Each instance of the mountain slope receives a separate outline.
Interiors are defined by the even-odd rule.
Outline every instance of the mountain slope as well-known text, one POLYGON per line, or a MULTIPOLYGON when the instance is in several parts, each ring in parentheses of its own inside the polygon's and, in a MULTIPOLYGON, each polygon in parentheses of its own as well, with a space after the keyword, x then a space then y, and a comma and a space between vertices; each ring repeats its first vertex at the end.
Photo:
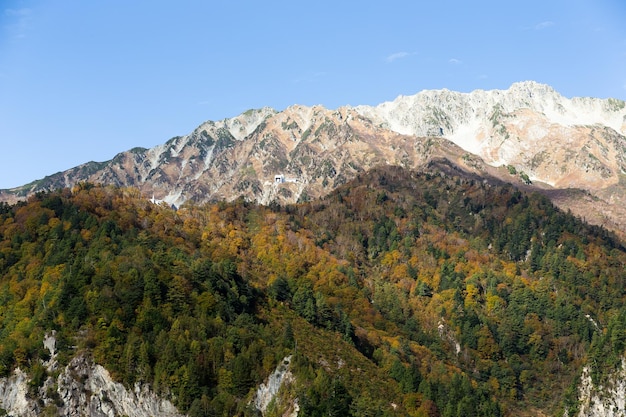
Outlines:
MULTIPOLYGON (((288 206, 261 206, 241 200, 211 205, 185 205, 177 211, 151 203, 136 190, 83 184, 73 189, 39 194, 19 206, 0 205, 0 378, 27 372, 29 397, 35 398, 33 415, 64 411, 72 398, 62 380, 73 372, 60 371, 79 357, 91 358, 129 391, 147 385, 189 416, 224 415, 259 415, 250 405, 257 388, 289 354, 294 381, 279 391, 272 416, 299 407, 300 415, 497 416, 576 414, 579 374, 586 365, 594 387, 605 386, 621 362, 626 344, 624 274, 626 249, 606 231, 556 209, 544 196, 524 193, 509 185, 469 178, 446 160, 433 160, 425 173, 388 166, 363 172, 322 199, 288 206), (43 346, 54 329, 57 343, 52 357, 43 346), (58 369, 45 366, 56 360, 58 369)), ((93 377, 80 371, 77 386, 92 387, 93 377)))
POLYGON ((444 158, 466 171, 499 178, 505 182, 524 183, 556 197, 555 203, 596 224, 604 225, 621 233, 626 232, 626 110, 624 102, 612 99, 564 98, 548 86, 532 82, 513 84, 510 89, 461 93, 446 90, 426 91, 375 106, 343 107, 334 111, 319 107, 292 106, 280 112, 267 108, 249 111, 231 119, 204 123, 188 135, 174 138, 152 149, 133 149, 103 163, 91 162, 15 189, 1 191, 0 199, 13 201, 39 191, 71 186, 83 181, 138 187, 148 196, 177 205, 189 200, 199 202, 242 197, 266 204, 274 200, 288 203, 321 196, 374 166, 390 164, 413 169, 424 167, 432 160, 444 158), (287 180, 277 184, 276 175, 287 180))

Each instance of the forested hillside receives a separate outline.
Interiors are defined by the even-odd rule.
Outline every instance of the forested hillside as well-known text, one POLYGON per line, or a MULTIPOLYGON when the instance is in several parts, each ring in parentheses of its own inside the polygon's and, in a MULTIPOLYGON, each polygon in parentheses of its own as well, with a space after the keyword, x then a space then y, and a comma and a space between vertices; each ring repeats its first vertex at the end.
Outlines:
MULTIPOLYGON (((513 187, 436 172, 414 172, 388 166, 363 174, 323 199, 290 206, 260 206, 242 200, 208 205, 187 204, 178 210, 153 204, 136 190, 82 184, 72 189, 38 194, 25 203, 0 206, 0 376, 8 376, 17 366, 31 375, 31 396, 51 373, 41 363, 50 355, 43 345, 44 335, 55 329, 61 365, 74 355, 86 352, 128 387, 138 381, 147 383, 190 416, 259 415, 250 403, 255 389, 287 355, 292 355, 293 383, 284 387, 266 415, 278 416, 297 402, 301 416, 496 416, 574 413, 577 406, 576 386, 583 365, 591 364, 593 381, 600 382, 621 362, 626 346, 625 248, 606 231, 556 209, 546 198, 522 193, 513 187)), ((54 404, 41 411, 54 413, 54 404)))

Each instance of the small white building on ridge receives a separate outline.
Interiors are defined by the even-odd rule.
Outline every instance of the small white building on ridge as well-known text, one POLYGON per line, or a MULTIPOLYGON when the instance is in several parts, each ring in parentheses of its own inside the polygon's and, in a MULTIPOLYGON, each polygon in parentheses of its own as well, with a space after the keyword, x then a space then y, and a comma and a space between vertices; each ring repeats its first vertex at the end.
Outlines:
POLYGON ((300 181, 296 178, 287 178, 283 175, 285 174, 276 174, 274 180, 275 183, 279 184, 287 182, 288 183, 296 183, 300 181))

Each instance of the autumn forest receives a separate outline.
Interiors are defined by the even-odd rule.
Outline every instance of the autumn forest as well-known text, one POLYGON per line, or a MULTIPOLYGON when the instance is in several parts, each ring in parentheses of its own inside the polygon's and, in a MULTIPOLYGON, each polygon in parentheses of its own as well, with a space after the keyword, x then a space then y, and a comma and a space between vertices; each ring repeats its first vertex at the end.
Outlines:
POLYGON ((29 374, 31 395, 35 394, 50 373, 42 364, 50 355, 42 340, 54 330, 61 366, 80 353, 86 353, 126 386, 148 384, 189 416, 258 416, 250 401, 256 389, 285 357, 292 355, 293 382, 283 387, 265 415, 280 416, 297 399, 301 416, 503 416, 575 413, 577 405, 577 387, 583 367, 590 366, 593 382, 602 383, 621 363, 626 347, 626 248, 610 232, 561 211, 539 194, 527 194, 508 184, 433 171, 421 173, 388 166, 364 173, 322 199, 285 206, 274 204, 263 206, 241 200, 203 205, 188 202, 177 209, 153 203, 137 190, 89 184, 39 194, 20 204, 0 204, 0 377, 8 376, 18 367, 29 374))

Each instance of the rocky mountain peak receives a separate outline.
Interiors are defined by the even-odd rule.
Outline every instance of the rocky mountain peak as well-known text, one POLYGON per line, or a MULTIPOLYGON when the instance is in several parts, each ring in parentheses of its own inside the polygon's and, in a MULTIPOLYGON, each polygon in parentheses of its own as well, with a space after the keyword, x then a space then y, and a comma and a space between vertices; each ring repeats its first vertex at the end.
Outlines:
MULTIPOLYGON (((626 231, 626 205, 623 176, 626 170, 626 104, 619 99, 565 98, 548 85, 532 81, 514 83, 508 90, 477 90, 467 93, 446 90, 428 90, 373 106, 346 106, 332 111, 321 106, 293 105, 280 112, 268 107, 247 111, 233 118, 205 122, 187 135, 176 137, 151 149, 135 148, 103 163, 88 163, 30 184, 0 193, 1 200, 12 201, 38 191, 70 186, 82 181, 138 187, 149 196, 177 206, 191 199, 198 202, 241 197, 263 203, 274 201, 292 203, 302 199, 322 196, 362 172, 378 165, 392 164, 414 169, 424 168, 434 159, 445 159, 470 173, 549 190, 579 189, 598 199, 592 212, 580 211, 585 217, 613 228, 626 231)), ((559 203, 568 208, 576 205, 561 194, 559 203)))
POLYGON ((625 132, 626 111, 623 101, 611 99, 607 100, 588 98, 566 99, 549 86, 532 81, 514 83, 508 90, 476 90, 469 93, 462 93, 446 90, 426 90, 411 96, 401 96, 390 102, 386 102, 374 107, 370 106, 356 106, 355 110, 374 119, 380 120, 390 129, 400 133, 420 136, 436 134, 448 137, 467 150, 475 150, 470 141, 462 141, 473 132, 500 117, 514 113, 522 109, 529 109, 536 115, 542 115, 558 125, 572 126, 601 124, 612 128, 621 134, 625 132))

